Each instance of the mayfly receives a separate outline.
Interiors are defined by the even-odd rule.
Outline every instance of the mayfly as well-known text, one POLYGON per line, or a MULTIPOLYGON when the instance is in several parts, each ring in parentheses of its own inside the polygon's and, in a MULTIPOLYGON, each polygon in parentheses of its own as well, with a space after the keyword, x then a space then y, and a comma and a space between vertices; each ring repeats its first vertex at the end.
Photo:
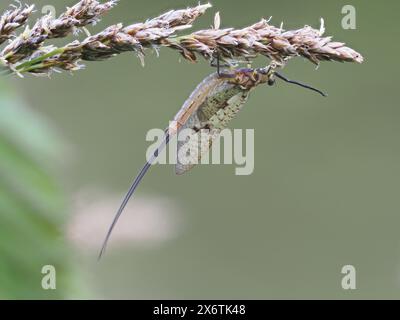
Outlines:
MULTIPOLYGON (((258 69, 246 68, 236 69, 229 73, 220 72, 219 66, 217 72, 206 77, 197 87, 183 105, 165 132, 164 140, 144 166, 134 180, 119 209, 109 229, 103 244, 99 257, 99 260, 105 252, 109 240, 112 232, 116 224, 129 201, 145 175, 162 151, 168 144, 173 136, 177 134, 184 129, 192 129, 195 135, 205 129, 212 132, 207 143, 207 148, 201 148, 201 152, 196 156, 200 158, 204 155, 205 150, 211 149, 212 144, 219 136, 221 132, 238 113, 242 108, 248 99, 250 92, 256 87, 261 84, 274 85, 276 78, 314 91, 324 96, 326 95, 319 90, 307 85, 294 81, 288 79, 284 76, 276 71, 276 64, 271 64, 270 66, 258 69)), ((175 168, 177 174, 182 174, 188 171, 198 162, 194 161, 189 164, 183 164, 178 161, 175 168)), ((184 146, 185 142, 178 142, 178 150, 184 146)))

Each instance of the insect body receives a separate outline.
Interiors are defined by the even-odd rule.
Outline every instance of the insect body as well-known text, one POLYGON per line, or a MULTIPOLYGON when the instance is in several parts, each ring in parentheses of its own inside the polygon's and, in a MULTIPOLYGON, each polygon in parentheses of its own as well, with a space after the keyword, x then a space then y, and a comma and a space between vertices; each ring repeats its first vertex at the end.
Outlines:
MULTIPOLYGON (((104 254, 108 241, 115 226, 124 209, 143 178, 152 165, 169 142, 172 136, 178 134, 185 129, 192 129, 192 132, 186 141, 178 142, 178 159, 180 151, 192 143, 202 142, 198 153, 194 153, 192 161, 185 163, 178 162, 176 166, 176 174, 183 174, 195 166, 207 150, 208 151, 212 144, 219 136, 222 130, 226 128, 230 122, 242 108, 247 100, 252 89, 261 84, 273 85, 275 81, 275 76, 287 82, 293 83, 310 89, 318 92, 323 95, 323 93, 316 89, 288 79, 276 72, 274 67, 269 67, 257 69, 237 69, 232 72, 227 74, 218 72, 210 75, 201 82, 186 101, 175 117, 173 122, 165 131, 165 136, 164 140, 136 177, 124 199, 110 227, 100 253, 99 258, 104 254), (209 130, 210 134, 207 137, 206 141, 202 140, 199 136, 204 129, 209 130)), ((194 149, 198 148, 197 144, 194 149)))
MULTIPOLYGON (((212 88, 201 104, 191 114, 180 127, 178 134, 185 129, 191 129, 191 134, 188 136, 186 141, 178 141, 178 162, 176 166, 176 174, 183 174, 195 166, 206 152, 211 148, 213 142, 219 137, 222 130, 226 128, 242 108, 248 99, 251 90, 260 84, 268 82, 271 78, 272 74, 263 69, 256 70, 250 69, 240 69, 229 75, 222 75, 214 74, 210 77, 222 80, 212 88), (179 159, 182 150, 198 151, 193 153, 193 157, 189 157, 190 163, 181 163, 179 159)), ((179 121, 179 113, 176 121, 179 121)))

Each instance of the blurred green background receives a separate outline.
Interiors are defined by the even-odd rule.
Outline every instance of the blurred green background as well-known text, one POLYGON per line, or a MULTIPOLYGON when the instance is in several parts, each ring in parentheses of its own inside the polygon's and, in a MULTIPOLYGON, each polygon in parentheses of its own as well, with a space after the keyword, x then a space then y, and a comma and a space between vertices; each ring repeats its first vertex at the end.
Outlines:
MULTIPOLYGON (((249 1, 214 0, 211 10, 194 25, 195 29, 211 26, 216 10, 221 12, 222 26, 245 27, 263 17, 273 16, 271 23, 278 26, 283 20, 285 29, 299 28, 306 24, 319 28, 319 18, 324 16, 328 34, 362 53, 366 59, 365 64, 322 63, 318 70, 310 63, 300 58, 291 61, 284 73, 288 76, 316 86, 330 93, 327 100, 305 90, 279 82, 275 88, 261 87, 254 91, 244 110, 232 124, 233 128, 255 128, 255 172, 252 176, 235 177, 233 165, 201 166, 183 176, 175 176, 171 166, 156 166, 147 176, 117 227, 106 257, 101 263, 96 263, 96 254, 113 215, 132 178, 143 163, 147 146, 145 135, 150 128, 164 128, 197 84, 212 70, 204 60, 194 65, 180 59, 176 52, 162 48, 159 58, 149 51, 144 69, 134 54, 124 54, 106 62, 87 64, 87 69, 73 74, 54 74, 51 78, 2 79, 0 160, 0 298, 195 298, 309 299, 400 298, 400 180, 400 110, 398 106, 398 15, 400 5, 398 1, 249 1), (61 275, 55 292, 43 292, 40 287, 41 265, 54 264, 61 275), (341 286, 341 268, 349 263, 357 269, 357 290, 344 291, 341 286), (341 28, 342 6, 352 4, 357 10, 357 30, 345 30, 341 28), (35 205, 25 207, 12 200, 22 192, 21 204, 33 198, 35 205), (17 159, 13 147, 22 150, 17 159), (2 130, 10 123, 13 131, 2 130), (25 168, 18 161, 34 171, 33 175, 25 168), (45 189, 43 196, 36 184, 45 189)), ((91 30, 96 31, 116 22, 130 23, 143 20, 168 10, 194 5, 196 1, 121 1, 116 8, 91 30)), ((38 8, 53 3, 59 12, 74 0, 36 1, 38 8)), ((2 1, 1 8, 6 7, 8 1, 2 1)))

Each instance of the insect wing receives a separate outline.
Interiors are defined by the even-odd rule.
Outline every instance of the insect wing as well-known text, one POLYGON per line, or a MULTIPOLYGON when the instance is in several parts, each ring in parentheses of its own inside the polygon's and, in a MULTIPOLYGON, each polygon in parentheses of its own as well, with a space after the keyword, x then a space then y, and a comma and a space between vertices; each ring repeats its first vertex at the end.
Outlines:
POLYGON ((225 82, 216 87, 205 100, 202 104, 188 119, 178 132, 177 156, 178 161, 175 168, 176 174, 181 175, 185 173, 201 162, 202 157, 209 151, 213 144, 220 136, 222 130, 226 128, 230 122, 238 113, 242 108, 247 100, 249 95, 249 90, 244 90, 238 86, 225 82), (186 131, 182 134, 184 129, 191 129, 186 131))

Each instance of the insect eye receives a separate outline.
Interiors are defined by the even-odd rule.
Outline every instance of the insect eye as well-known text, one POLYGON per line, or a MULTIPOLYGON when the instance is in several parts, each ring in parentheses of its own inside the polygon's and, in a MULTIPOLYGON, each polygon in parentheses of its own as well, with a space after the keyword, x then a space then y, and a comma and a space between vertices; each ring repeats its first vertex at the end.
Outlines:
POLYGON ((268 85, 271 86, 273 86, 275 83, 275 79, 274 78, 270 78, 268 81, 268 85))

